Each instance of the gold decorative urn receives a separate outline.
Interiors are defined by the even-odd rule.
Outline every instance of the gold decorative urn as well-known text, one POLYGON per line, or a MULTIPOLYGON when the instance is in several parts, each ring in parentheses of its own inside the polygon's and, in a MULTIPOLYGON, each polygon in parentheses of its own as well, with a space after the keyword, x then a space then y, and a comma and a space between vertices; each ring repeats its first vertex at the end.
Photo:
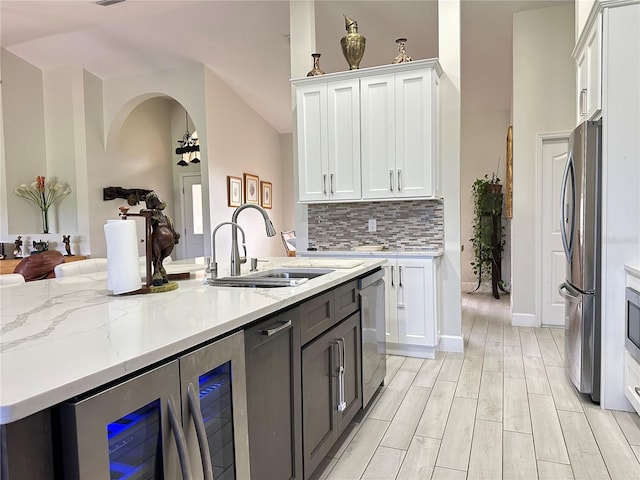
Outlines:
POLYGON ((358 69, 365 50, 366 39, 363 35, 358 33, 358 27, 357 22, 344 15, 345 21, 345 26, 348 33, 340 41, 344 57, 347 61, 351 70, 358 69))

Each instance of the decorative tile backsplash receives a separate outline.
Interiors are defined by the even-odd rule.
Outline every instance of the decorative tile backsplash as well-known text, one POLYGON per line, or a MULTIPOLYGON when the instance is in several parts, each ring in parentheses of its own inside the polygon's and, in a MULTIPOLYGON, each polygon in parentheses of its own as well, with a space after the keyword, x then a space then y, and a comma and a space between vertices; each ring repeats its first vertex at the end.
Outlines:
POLYGON ((384 244, 391 250, 410 250, 442 247, 444 242, 444 207, 442 199, 394 201, 360 203, 308 204, 308 238, 310 247, 316 247, 320 250, 348 250, 359 245, 384 244), (376 219, 376 232, 368 232, 368 219, 376 219))

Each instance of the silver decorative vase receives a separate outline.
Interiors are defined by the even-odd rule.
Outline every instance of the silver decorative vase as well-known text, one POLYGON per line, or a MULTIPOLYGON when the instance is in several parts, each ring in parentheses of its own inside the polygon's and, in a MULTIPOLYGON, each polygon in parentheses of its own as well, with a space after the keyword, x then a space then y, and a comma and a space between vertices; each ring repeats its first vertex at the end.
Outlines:
POLYGON ((345 26, 348 33, 340 40, 343 54, 348 63, 351 70, 358 69, 361 60, 364 54, 366 43, 366 39, 362 34, 358 33, 358 27, 357 22, 344 15, 345 19, 345 26))

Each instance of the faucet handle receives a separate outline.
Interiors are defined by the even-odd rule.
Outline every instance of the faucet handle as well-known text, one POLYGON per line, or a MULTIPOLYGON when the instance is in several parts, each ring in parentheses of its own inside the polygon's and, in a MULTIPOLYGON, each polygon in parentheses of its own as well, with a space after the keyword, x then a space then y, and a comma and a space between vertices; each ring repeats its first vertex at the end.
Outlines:
POLYGON ((240 257, 239 262, 241 265, 246 263, 247 261, 247 253, 246 244, 243 243, 242 246, 244 254, 244 255, 240 257))

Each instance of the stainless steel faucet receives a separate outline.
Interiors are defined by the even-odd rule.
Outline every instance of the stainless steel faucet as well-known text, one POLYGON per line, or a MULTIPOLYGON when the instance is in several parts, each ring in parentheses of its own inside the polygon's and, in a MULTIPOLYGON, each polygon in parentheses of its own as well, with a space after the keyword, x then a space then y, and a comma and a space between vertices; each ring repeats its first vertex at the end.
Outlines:
MULTIPOLYGON (((265 223, 266 233, 268 237, 272 237, 276 235, 276 231, 265 209, 264 209, 258 205, 245 203, 236 208, 232 216, 232 241, 231 261, 230 276, 239 276, 241 271, 241 264, 246 263, 246 248, 245 246, 244 257, 240 257, 237 242, 237 228, 240 228, 237 222, 237 218, 240 212, 247 208, 253 208, 259 211, 262 215, 265 223)), ((243 247, 244 245, 244 232, 243 234, 243 247)))
POLYGON ((233 240, 232 253, 235 246, 235 251, 238 252, 237 241, 237 235, 236 228, 241 230, 242 236, 242 244, 246 262, 246 256, 245 233, 243 229, 237 223, 233 222, 222 222, 215 227, 212 233, 212 259, 206 271, 211 274, 210 280, 214 280, 217 278, 218 270, 216 259, 216 255, 215 238, 217 232, 219 228, 227 224, 232 226, 233 234, 233 240))

